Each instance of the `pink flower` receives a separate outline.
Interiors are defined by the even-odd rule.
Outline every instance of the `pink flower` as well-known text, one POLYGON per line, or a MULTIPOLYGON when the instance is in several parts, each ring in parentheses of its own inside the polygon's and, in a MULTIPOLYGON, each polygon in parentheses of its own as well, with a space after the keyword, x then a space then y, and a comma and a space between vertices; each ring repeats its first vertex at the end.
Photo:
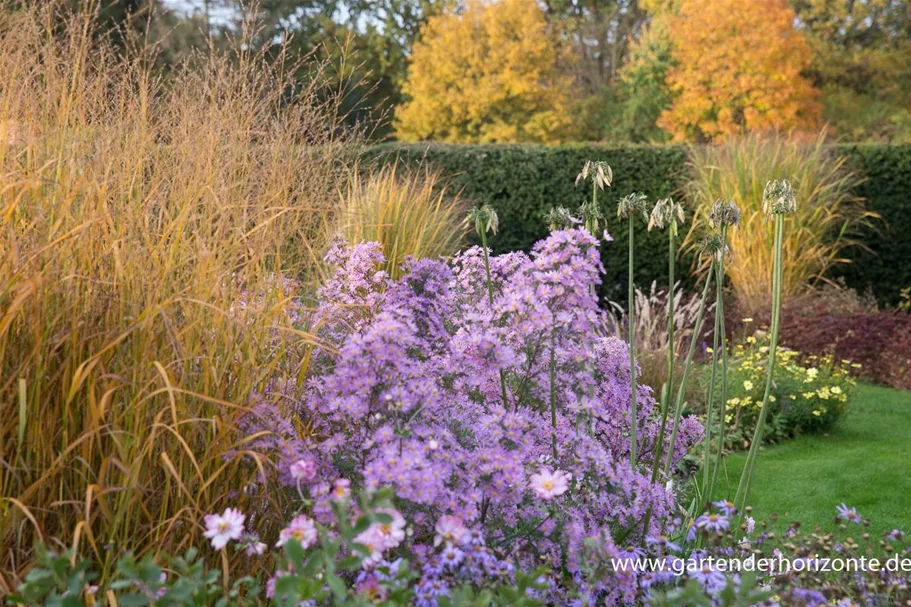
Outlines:
POLYGON ((434 547, 444 543, 459 544, 468 532, 468 530, 464 525, 462 519, 458 517, 449 515, 444 515, 438 521, 435 526, 436 536, 434 542, 434 547))
POLYGON ((315 543, 317 536, 317 531, 313 520, 303 514, 294 518, 287 527, 280 532, 279 540, 276 546, 279 547, 283 546, 287 541, 292 539, 300 543, 302 548, 306 549, 315 543))
POLYGON ((316 477, 317 472, 316 465, 311 459, 301 459, 290 465, 290 473, 293 479, 297 481, 302 481, 306 483, 312 482, 316 477))
POLYGON ((751 533, 754 531, 755 527, 755 520, 753 517, 747 516, 745 519, 746 527, 746 531, 747 533, 751 533))
POLYGON ((346 501, 350 495, 350 481, 346 479, 337 479, 334 483, 331 496, 334 501, 346 501))
POLYGON ((354 538, 354 542, 363 545, 366 549, 367 553, 361 563, 362 569, 370 569, 382 560, 382 555, 386 539, 381 536, 376 527, 372 526, 354 538))
POLYGON ((530 480, 531 489, 541 498, 548 501, 565 493, 569 488, 568 483, 571 479, 572 475, 559 470, 551 471, 544 467, 539 473, 531 475, 530 480))
POLYGON ((245 516, 239 509, 228 508, 221 514, 209 514, 204 517, 206 528, 204 536, 209 538, 214 549, 219 550, 223 549, 230 541, 239 539, 243 533, 244 527, 245 516))
POLYGON ((249 543, 245 550, 245 554, 248 556, 262 555, 265 551, 267 546, 262 542, 249 543))
POLYGON ((393 520, 389 523, 376 523, 371 526, 382 543, 382 550, 388 550, 396 547, 405 539, 405 532, 406 522, 403 516, 395 509, 379 508, 376 512, 391 516, 393 520))

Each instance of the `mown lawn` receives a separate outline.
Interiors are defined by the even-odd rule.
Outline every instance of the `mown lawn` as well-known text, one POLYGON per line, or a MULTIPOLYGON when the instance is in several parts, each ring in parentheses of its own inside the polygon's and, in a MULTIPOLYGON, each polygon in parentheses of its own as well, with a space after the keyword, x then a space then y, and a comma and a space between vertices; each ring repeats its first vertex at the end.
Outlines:
MULTIPOLYGON (((765 448, 761 451, 750 499, 757 522, 776 512, 781 517, 775 528, 784 528, 790 521, 799 520, 810 530, 816 525, 829 530, 834 524, 835 506, 842 502, 857 508, 861 515, 871 521, 871 533, 879 534, 897 527, 911 533, 911 393, 869 385, 860 385, 857 396, 849 405, 849 412, 838 428, 828 436, 806 436, 778 445, 765 448)), ((726 474, 717 498, 733 496, 746 454, 737 454, 728 458, 726 474)))

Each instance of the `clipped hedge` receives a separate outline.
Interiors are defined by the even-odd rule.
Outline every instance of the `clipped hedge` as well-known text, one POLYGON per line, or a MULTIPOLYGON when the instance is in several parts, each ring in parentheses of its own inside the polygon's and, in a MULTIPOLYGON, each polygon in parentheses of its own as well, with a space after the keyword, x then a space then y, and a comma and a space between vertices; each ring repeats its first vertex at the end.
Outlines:
POLYGON ((897 303, 902 288, 911 287, 911 144, 896 145, 863 144, 838 146, 838 152, 848 157, 850 166, 866 177, 866 181, 859 186, 857 193, 866 199, 868 209, 881 215, 885 223, 877 222, 863 234, 861 239, 869 251, 854 250, 850 253, 853 263, 841 266, 836 272, 845 278, 847 284, 861 291, 870 289, 880 302, 888 305, 897 303))
MULTIPOLYGON (((367 154, 384 162, 396 159, 408 166, 427 161, 438 167, 451 178, 451 184, 469 199, 489 203, 496 209, 500 220, 500 232, 490 240, 490 247, 498 253, 514 250, 528 250, 549 231, 543 215, 552 207, 561 205, 574 210, 591 194, 591 184, 575 186, 576 177, 586 159, 606 160, 614 171, 614 185, 598 196, 606 208, 608 230, 617 242, 602 248, 608 281, 602 290, 602 295, 625 301, 628 262, 626 242, 628 225, 616 219, 614 209, 619 198, 634 191, 642 191, 652 200, 670 195, 679 195, 685 182, 685 150, 680 146, 611 148, 589 145, 550 147, 535 145, 475 145, 469 146, 426 144, 403 145, 387 144, 370 148, 367 154)), ((653 280, 666 281, 668 259, 666 237, 660 233, 647 233, 641 217, 637 223, 636 283, 648 286, 653 280)))
MULTIPOLYGON (((606 160, 614 170, 614 185, 600 197, 608 210, 613 208, 619 198, 633 191, 642 191, 652 200, 670 195, 680 196, 687 180, 686 149, 681 146, 634 146, 615 148, 593 145, 575 145, 552 147, 533 145, 494 145, 384 144, 367 148, 366 157, 382 162, 398 161, 410 166, 429 161, 450 177, 452 186, 469 199, 494 205, 500 217, 500 233, 489 241, 494 251, 527 250, 548 231, 543 214, 553 206, 562 205, 575 210, 590 193, 590 186, 575 186, 575 177, 586 159, 606 160)), ((870 252, 854 251, 854 263, 837 269, 850 286, 862 291, 868 288, 885 304, 897 302, 899 290, 911 284, 911 145, 836 145, 835 152, 848 156, 850 166, 868 177, 857 193, 866 199, 869 209, 882 215, 887 223, 863 235, 870 252)), ((667 255, 665 237, 659 233, 648 234, 640 221, 637 235, 636 282, 644 287, 655 281, 666 281, 667 255)), ((627 277, 626 223, 619 221, 609 212, 608 229, 617 242, 602 249, 609 278, 601 294, 623 302, 627 277)), ((690 259, 679 259, 682 268, 688 268, 690 259)))

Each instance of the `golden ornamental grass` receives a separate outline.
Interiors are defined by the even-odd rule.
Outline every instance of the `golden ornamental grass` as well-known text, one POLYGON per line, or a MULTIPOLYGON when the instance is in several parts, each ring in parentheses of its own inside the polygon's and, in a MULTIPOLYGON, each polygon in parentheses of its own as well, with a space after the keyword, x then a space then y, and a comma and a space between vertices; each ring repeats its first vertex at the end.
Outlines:
POLYGON ((733 200, 743 212, 739 227, 729 230, 731 254, 726 260, 726 275, 746 312, 768 308, 771 297, 773 234, 762 208, 763 190, 767 182, 774 179, 788 179, 794 186, 799 210, 789 217, 784 245, 783 292, 785 296, 793 295, 807 286, 826 280, 825 274, 832 266, 849 261, 842 255, 846 248, 863 245, 853 238, 860 226, 876 218, 853 193, 861 178, 845 166, 846 158, 834 156, 822 134, 812 142, 780 136, 749 136, 716 146, 691 147, 690 152, 691 176, 690 195, 695 207, 695 221, 687 238, 687 245, 696 246, 700 236, 704 233, 710 207, 716 199, 733 200))
POLYGON ((356 170, 340 195, 341 202, 337 229, 349 243, 371 241, 381 242, 387 259, 386 271, 396 278, 400 275, 402 262, 409 256, 421 258, 453 255, 464 242, 466 231, 464 220, 467 206, 458 195, 448 195, 440 173, 432 168, 405 169, 396 162, 365 173, 356 170))
POLYGON ((290 97, 289 71, 248 53, 200 57, 166 81, 155 75, 142 53, 123 60, 94 35, 91 15, 63 15, 45 2, 42 7, 0 12, 0 291, 0 596, 9 592, 29 567, 36 542, 75 547, 94 560, 105 577, 121 550, 179 552, 199 541, 202 514, 236 504, 254 516, 261 532, 280 524, 281 492, 255 491, 257 473, 236 430, 237 418, 269 377, 302 378, 314 338, 294 322, 294 304, 282 278, 308 279, 337 203, 338 182, 350 172, 352 137, 339 128, 338 104, 319 88, 319 77, 290 97))

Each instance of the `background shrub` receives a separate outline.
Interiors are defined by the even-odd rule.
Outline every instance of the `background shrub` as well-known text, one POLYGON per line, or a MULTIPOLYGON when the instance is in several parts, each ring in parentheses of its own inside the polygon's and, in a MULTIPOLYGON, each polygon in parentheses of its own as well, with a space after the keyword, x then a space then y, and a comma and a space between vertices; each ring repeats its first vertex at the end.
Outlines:
POLYGON ((859 238, 870 251, 846 250, 847 257, 854 263, 840 265, 835 274, 844 277, 849 285, 862 292, 870 289, 881 303, 893 305, 899 301, 901 289, 911 287, 911 144, 892 145, 864 144, 838 146, 838 152, 847 156, 849 165, 865 178, 855 189, 856 194, 866 199, 868 209, 879 214, 884 221, 862 228, 859 238))
POLYGON ((911 314, 895 310, 880 311, 869 309, 860 309, 844 311, 833 310, 824 302, 799 306, 789 306, 783 313, 781 333, 782 343, 806 353, 821 355, 831 354, 836 360, 849 358, 860 366, 854 373, 878 383, 902 389, 911 389, 911 314))

